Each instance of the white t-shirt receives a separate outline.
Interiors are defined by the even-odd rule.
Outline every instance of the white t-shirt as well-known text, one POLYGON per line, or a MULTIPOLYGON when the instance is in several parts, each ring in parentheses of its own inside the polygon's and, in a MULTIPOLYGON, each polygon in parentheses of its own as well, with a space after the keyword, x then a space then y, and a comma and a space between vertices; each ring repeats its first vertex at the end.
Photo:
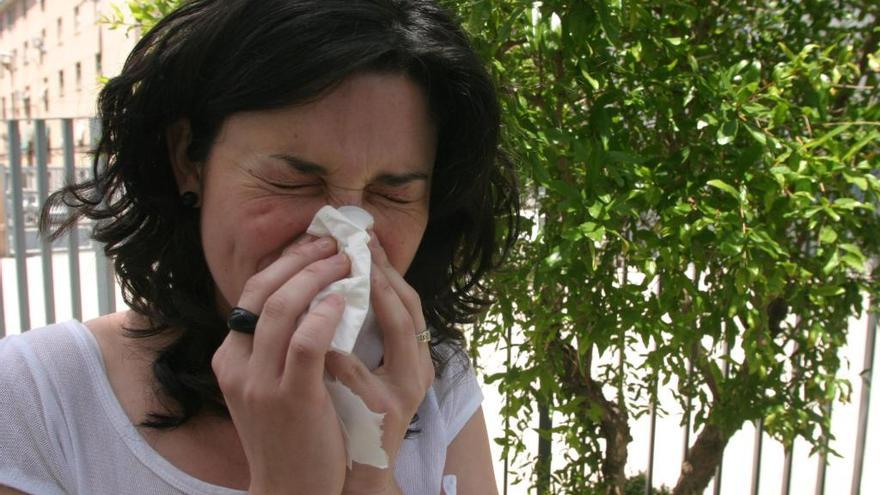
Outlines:
MULTIPOLYGON (((76 494, 84 495, 163 494, 241 495, 245 492, 203 482, 176 468, 150 447, 129 420, 111 389, 97 342, 89 330, 80 322, 69 321, 0 339, 0 485, 37 495, 76 494)), ((479 406, 482 398, 476 378, 465 360, 452 359, 443 375, 428 392, 418 411, 419 421, 412 426, 421 431, 412 438, 404 440, 395 467, 395 476, 404 493, 416 495, 440 494, 442 485, 447 495, 454 495, 455 477, 443 475, 447 447, 479 406)))

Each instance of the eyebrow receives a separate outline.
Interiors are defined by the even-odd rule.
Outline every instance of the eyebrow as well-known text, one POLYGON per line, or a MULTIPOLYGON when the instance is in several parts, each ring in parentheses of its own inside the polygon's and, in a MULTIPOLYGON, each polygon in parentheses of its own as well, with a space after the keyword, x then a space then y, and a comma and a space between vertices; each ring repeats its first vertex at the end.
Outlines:
MULTIPOLYGON (((328 174, 328 169, 324 166, 301 158, 294 155, 286 154, 274 154, 270 157, 284 162, 302 173, 306 174, 323 176, 328 174)), ((408 172, 399 174, 391 173, 384 173, 379 175, 375 180, 389 186, 400 186, 415 181, 429 181, 429 175, 422 172, 408 172)))

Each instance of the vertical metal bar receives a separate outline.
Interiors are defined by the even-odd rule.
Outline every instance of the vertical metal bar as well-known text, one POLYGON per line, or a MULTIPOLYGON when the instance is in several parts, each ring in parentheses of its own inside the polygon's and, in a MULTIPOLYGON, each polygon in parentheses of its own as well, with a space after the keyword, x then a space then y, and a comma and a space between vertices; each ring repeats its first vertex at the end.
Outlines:
POLYGON ((794 442, 785 448, 784 466, 783 470, 782 487, 782 495, 790 495, 790 489, 792 470, 794 442))
MULTIPOLYGON (((115 286, 114 273, 111 261, 105 254, 103 244, 93 241, 95 251, 99 313, 103 315, 115 312, 115 286)), ((90 126, 92 147, 96 148, 102 131, 101 130, 100 122, 96 119, 91 119, 90 126)), ((104 170, 106 166, 106 157, 99 156, 99 170, 104 170)))
MULTIPOLYGON (((622 412, 626 410, 625 397, 625 369, 626 333, 626 329, 621 326, 619 333, 618 356, 618 384, 617 398, 618 406, 622 412)), ((618 282, 621 288, 625 287, 627 280, 627 266, 625 257, 620 257, 620 272, 618 282)))
MULTIPOLYGON (((827 454, 823 451, 820 455, 818 461, 817 474, 815 486, 815 495, 824 495, 825 491, 825 482, 827 466, 827 454)), ((833 401, 829 400, 824 407, 826 416, 829 416, 829 422, 832 411, 833 401)), ((829 442, 829 437, 824 434, 821 440, 823 448, 827 449, 829 442)))
MULTIPOLYGON (((75 221, 67 233, 68 263, 70 286, 72 315, 74 319, 82 321, 82 303, 80 277, 79 252, 79 224, 75 221)), ((73 120, 68 118, 61 121, 62 130, 64 174, 66 184, 76 183, 73 126, 73 120)))
POLYGON ((12 185, 12 203, 14 222, 14 227, 13 231, 19 307, 19 319, 22 333, 30 328, 28 283, 27 279, 26 248, 24 222, 23 201, 22 167, 21 160, 21 144, 18 121, 10 120, 8 124, 8 137, 11 181, 12 185))
MULTIPOLYGON (((0 338, 6 337, 6 332, 5 311, 4 306, 5 304, 3 296, 2 277, 2 264, 0 264, 0 338)), ((4 174, 5 172, 5 166, 4 168, 4 174)))
MULTIPOLYGON (((794 438, 789 445, 784 445, 785 453, 782 480, 782 495, 789 495, 791 482, 794 444, 794 438)), ((802 362, 799 356, 797 356, 792 363, 793 367, 792 375, 795 379, 800 373, 802 362)), ((796 356, 799 348, 798 343, 795 343, 793 352, 796 356)), ((799 327, 801 323, 801 319, 798 315, 796 326, 799 327)))
MULTIPOLYGON (((48 145, 46 137, 46 124, 44 119, 35 120, 36 170, 38 201, 40 209, 47 203, 49 185, 48 181, 49 175, 47 163, 48 145)), ((50 324, 56 322, 54 292, 52 243, 44 236, 40 236, 40 244, 46 323, 50 324)))
POLYGON ((656 376, 652 382, 652 389, 653 387, 650 409, 650 429, 649 434, 648 463, 646 473, 644 495, 652 495, 653 489, 653 482, 654 460, 656 433, 657 405, 657 381, 656 376))
MULTIPOLYGON (((871 385, 874 357, 875 339, 878 321, 878 314, 872 311, 869 315, 865 343, 865 353, 863 370, 860 374, 862 385, 860 400, 858 427, 851 491, 851 495, 859 495, 861 486, 866 442, 871 385)), ((870 307, 873 307, 876 301, 872 300, 870 307)))
MULTIPOLYGON (((649 441, 649 456, 646 477, 645 495, 652 495, 653 489, 654 460, 656 433, 657 405, 657 398, 659 383, 659 377, 655 376, 652 383, 653 389, 653 393, 650 406, 651 408, 650 434, 649 441)), ((661 296, 662 286, 660 280, 658 279, 656 290, 657 297, 661 296)))
MULTIPOLYGON (((505 366, 508 372, 510 372, 512 356, 512 325, 506 325, 506 357, 505 366)), ((509 449, 505 454, 503 464, 504 468, 503 477, 503 488, 502 495, 508 495, 509 479, 509 449)), ((510 426, 510 421, 508 413, 505 413, 504 418, 504 434, 507 438, 510 426)), ((505 410, 510 412, 510 391, 508 390, 505 394, 505 410)))
POLYGON ((762 451, 763 433, 763 420, 759 419, 755 425, 755 436, 752 471, 751 490, 751 495, 759 495, 760 476, 762 451))

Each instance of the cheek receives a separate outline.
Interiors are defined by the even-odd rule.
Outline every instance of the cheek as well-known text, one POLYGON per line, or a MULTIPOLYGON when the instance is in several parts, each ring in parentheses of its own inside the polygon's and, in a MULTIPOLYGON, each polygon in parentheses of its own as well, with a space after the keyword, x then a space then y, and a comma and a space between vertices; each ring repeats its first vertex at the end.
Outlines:
POLYGON ((236 205, 231 205, 220 218, 203 218, 203 242, 208 263, 215 281, 226 299, 236 300, 245 282, 252 276, 272 263, 282 251, 304 233, 314 213, 309 205, 290 206, 289 202, 276 199, 267 199, 236 205))
POLYGON ((396 228, 381 226, 375 230, 378 239, 386 253, 392 266, 401 274, 405 274, 411 263, 420 244, 422 236, 424 232, 425 226, 419 223, 412 223, 405 226, 400 226, 396 228))

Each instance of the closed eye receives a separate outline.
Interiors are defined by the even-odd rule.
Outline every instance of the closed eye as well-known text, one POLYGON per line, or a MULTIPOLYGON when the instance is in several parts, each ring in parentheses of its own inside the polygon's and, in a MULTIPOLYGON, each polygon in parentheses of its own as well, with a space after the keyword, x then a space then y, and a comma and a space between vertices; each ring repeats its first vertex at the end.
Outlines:
POLYGON ((399 204, 408 204, 414 202, 415 200, 390 194, 379 194, 380 197, 391 202, 399 204))
POLYGON ((302 191, 307 190, 311 188, 316 188, 323 187, 323 183, 291 183, 269 182, 272 186, 277 188, 289 191, 302 191))

